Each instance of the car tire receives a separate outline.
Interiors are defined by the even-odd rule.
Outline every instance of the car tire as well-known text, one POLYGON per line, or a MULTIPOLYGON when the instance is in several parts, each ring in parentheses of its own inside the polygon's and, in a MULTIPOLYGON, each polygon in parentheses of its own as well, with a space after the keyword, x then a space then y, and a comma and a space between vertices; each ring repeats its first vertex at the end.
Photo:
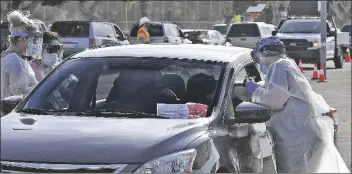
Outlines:
POLYGON ((339 69, 343 67, 343 60, 344 62, 343 56, 341 48, 340 51, 339 55, 338 55, 334 58, 334 62, 335 68, 339 69))

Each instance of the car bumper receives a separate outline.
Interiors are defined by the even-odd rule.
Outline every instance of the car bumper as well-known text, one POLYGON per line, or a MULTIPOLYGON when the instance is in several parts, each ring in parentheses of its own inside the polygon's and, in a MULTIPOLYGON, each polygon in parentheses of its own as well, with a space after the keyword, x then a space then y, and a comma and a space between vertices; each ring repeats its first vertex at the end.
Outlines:
POLYGON ((320 49, 311 49, 301 50, 287 49, 286 51, 288 56, 293 59, 300 59, 305 63, 317 63, 320 57, 320 49))

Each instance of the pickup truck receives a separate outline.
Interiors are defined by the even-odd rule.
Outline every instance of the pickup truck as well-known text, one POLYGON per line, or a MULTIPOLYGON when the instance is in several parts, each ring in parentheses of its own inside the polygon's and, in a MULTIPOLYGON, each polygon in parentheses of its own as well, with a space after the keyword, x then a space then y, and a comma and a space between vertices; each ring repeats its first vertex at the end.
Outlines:
MULTIPOLYGON (((286 19, 281 20, 278 26, 279 30, 277 35, 284 43, 286 47, 287 53, 293 59, 298 63, 298 60, 301 59, 303 63, 315 63, 320 65, 320 49, 322 45, 321 41, 320 26, 320 18, 316 17, 291 17, 286 19)), ((337 32, 331 28, 336 28, 336 25, 334 23, 327 20, 326 56, 326 61, 330 60, 334 61, 335 68, 342 68, 344 60, 340 45, 337 42, 337 32)))

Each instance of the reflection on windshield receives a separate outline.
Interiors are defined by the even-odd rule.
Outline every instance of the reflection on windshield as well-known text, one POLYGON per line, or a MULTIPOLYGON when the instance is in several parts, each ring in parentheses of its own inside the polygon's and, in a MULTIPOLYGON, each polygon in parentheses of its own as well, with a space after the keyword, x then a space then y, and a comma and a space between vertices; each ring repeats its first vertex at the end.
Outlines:
POLYGON ((72 60, 68 61, 48 78, 30 98, 23 109, 65 110, 74 112, 108 110, 109 109, 131 111, 152 114, 156 114, 157 107, 157 103, 175 104, 196 103, 204 104, 210 107, 214 105, 214 98, 218 92, 218 83, 224 68, 223 64, 212 62, 181 60, 172 60, 132 58, 104 59, 96 59, 72 60))
POLYGON ((308 22, 300 21, 286 21, 282 26, 279 31, 279 33, 320 33, 320 22, 316 22, 306 21, 308 22))

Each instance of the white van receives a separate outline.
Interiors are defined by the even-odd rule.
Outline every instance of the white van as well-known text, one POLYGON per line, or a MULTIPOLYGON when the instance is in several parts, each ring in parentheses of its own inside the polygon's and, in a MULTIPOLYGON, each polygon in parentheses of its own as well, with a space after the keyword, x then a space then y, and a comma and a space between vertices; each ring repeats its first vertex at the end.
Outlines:
POLYGON ((231 40, 231 44, 234 46, 244 47, 249 48, 255 48, 256 44, 256 42, 262 39, 263 38, 268 37, 272 35, 272 31, 276 30, 275 26, 271 24, 267 24, 263 22, 239 22, 241 23, 236 23, 232 24, 227 34, 226 38, 231 40))

